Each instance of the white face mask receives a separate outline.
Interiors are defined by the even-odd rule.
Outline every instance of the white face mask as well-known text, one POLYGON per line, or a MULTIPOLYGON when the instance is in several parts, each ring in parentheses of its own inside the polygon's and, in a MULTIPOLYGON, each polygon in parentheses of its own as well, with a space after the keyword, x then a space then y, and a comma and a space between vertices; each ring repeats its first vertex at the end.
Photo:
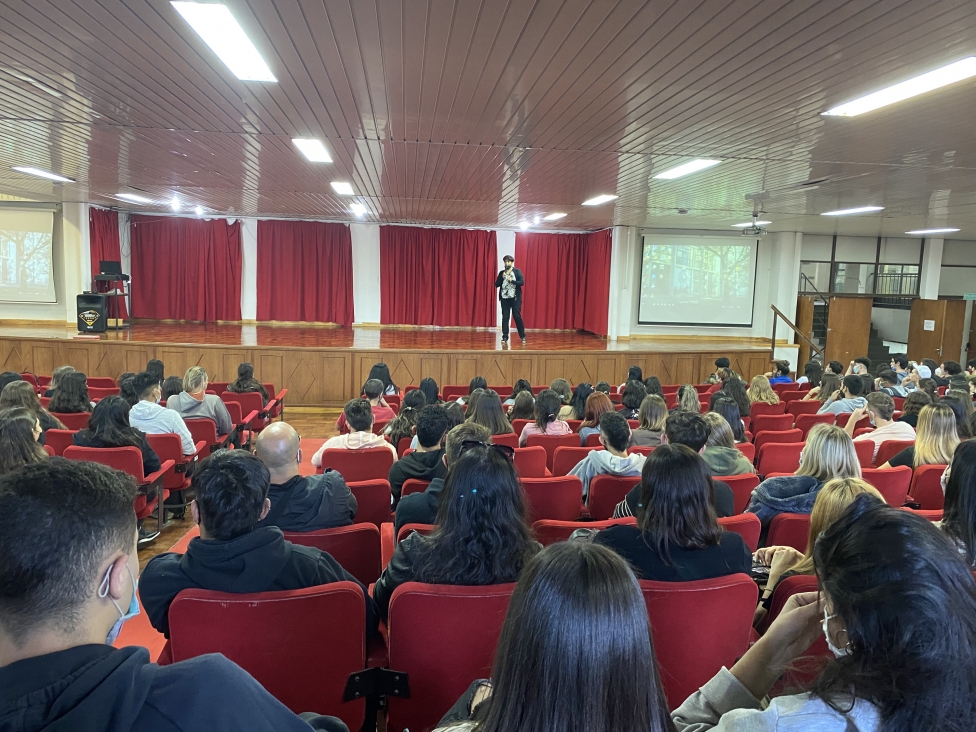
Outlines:
POLYGON ((837 614, 829 615, 828 614, 825 606, 824 611, 824 619, 822 622, 822 627, 828 647, 835 657, 839 658, 851 654, 847 647, 837 647, 832 642, 828 630, 828 621, 837 616, 837 614))

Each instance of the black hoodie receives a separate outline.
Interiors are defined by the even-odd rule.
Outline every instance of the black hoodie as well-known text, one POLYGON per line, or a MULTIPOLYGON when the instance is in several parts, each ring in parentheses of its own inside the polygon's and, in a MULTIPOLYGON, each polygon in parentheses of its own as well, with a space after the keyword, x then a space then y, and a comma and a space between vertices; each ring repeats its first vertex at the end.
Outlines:
POLYGON ((0 732, 176 732, 196 730, 211 732, 309 732, 312 728, 270 694, 246 672, 220 654, 211 654, 163 667, 150 663, 147 649, 137 647, 113 648, 106 645, 90 644, 27 659, 0 668, 0 732))
POLYGON ((191 540, 185 554, 165 553, 152 558, 139 578, 139 595, 151 623, 155 629, 169 637, 168 612, 170 605, 180 591, 193 588, 239 594, 301 589, 342 581, 352 581, 360 586, 365 597, 367 641, 376 630, 378 623, 375 605, 362 584, 346 571, 327 552, 285 541, 281 530, 276 527, 261 527, 230 541, 208 540, 197 537, 191 540))
POLYGON ((257 527, 276 526, 283 531, 294 532, 306 532, 351 525, 358 510, 357 500, 338 472, 329 470, 325 474, 305 476, 295 476, 283 484, 271 484, 268 494, 272 506, 268 516, 257 527), (287 500, 284 506, 279 505, 282 499, 287 500))
POLYGON ((396 461, 390 469, 388 476, 394 500, 394 508, 401 498, 402 484, 409 479, 431 481, 436 478, 445 478, 447 474, 447 469, 443 461, 444 449, 433 452, 414 452, 396 461))

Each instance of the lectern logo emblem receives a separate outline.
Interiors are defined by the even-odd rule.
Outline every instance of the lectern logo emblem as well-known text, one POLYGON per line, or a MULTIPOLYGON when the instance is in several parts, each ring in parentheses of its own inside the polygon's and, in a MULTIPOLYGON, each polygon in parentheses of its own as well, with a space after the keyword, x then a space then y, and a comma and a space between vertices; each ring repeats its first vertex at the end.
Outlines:
POLYGON ((79 318, 85 322, 89 326, 91 326, 98 320, 100 316, 97 312, 92 310, 88 310, 83 312, 79 314, 79 318))

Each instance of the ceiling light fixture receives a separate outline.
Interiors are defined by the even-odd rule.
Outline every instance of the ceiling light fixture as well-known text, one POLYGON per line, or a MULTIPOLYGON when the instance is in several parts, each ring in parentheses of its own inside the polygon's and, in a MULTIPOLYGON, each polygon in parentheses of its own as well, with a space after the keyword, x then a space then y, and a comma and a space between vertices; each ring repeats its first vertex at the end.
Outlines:
POLYGON ((537 225, 539 224, 541 220, 539 215, 535 215, 534 219, 533 220, 534 224, 537 225))
POLYGON ((604 194, 590 199, 583 202, 582 205, 589 206, 596 206, 613 200, 618 198, 618 195, 604 194))
POLYGON ((923 229, 904 232, 907 234, 912 235, 927 235, 932 234, 953 233, 961 230, 958 228, 935 228, 931 229, 923 229))
POLYGON ((170 201, 170 206, 173 211, 179 211, 181 207, 181 203, 175 194, 170 201))
POLYGON ((666 171, 654 176, 655 179, 662 179, 667 180, 679 178, 714 166, 719 164, 723 161, 710 159, 696 159, 666 171))
POLYGON ((194 208, 194 213, 198 216, 202 216, 204 212, 204 210, 202 206, 198 205, 194 208))
POLYGON ((149 204, 155 203, 150 199, 136 194, 126 193, 120 193, 115 196, 115 198, 134 203, 149 204))
POLYGON ((48 179, 53 181, 70 183, 75 181, 74 179, 63 176, 41 169, 29 166, 14 166, 12 169, 19 172, 48 179))
POLYGON ((833 108, 823 113, 822 116, 856 116, 942 87, 971 77, 976 76, 976 57, 970 56, 940 68, 833 108))
POLYGON ((745 228, 753 226, 763 226, 768 225, 772 223, 771 221, 758 221, 754 222, 750 222, 735 224, 731 227, 740 228, 745 228))
POLYGON ((171 4, 238 79, 243 81, 278 82, 253 44, 227 7, 221 4, 172 1, 171 4))
POLYGON ((519 226, 522 231, 526 231, 530 226, 529 222, 525 221, 522 221, 519 225, 519 226))
POLYGON ((352 186, 347 182, 332 182, 331 185, 335 192, 341 195, 355 195, 352 186))
POLYGON ((321 141, 315 138, 293 138, 292 141, 304 156, 311 162, 316 162, 329 163, 333 162, 330 154, 321 141))
POLYGON ((883 210, 885 207, 877 206, 866 206, 855 208, 831 211, 822 213, 823 216, 839 216, 856 214, 877 211, 883 210))
POLYGON ((557 212, 559 213, 553 213, 545 216, 542 220, 548 221, 552 221, 560 219, 568 215, 565 213, 557 212))
POLYGON ((350 211, 355 215, 360 218, 364 216, 367 212, 367 207, 360 203, 351 203, 350 206, 350 211))

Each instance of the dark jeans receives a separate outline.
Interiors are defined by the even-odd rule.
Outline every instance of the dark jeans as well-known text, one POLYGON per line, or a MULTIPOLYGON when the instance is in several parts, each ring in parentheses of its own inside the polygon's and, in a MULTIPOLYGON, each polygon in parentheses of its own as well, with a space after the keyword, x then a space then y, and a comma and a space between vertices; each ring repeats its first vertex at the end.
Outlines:
POLYGON ((525 338, 525 334, 523 322, 521 315, 521 299, 506 299, 504 298, 500 300, 502 309, 502 333, 504 339, 508 339, 510 330, 510 319, 514 317, 519 336, 523 341, 525 338))

